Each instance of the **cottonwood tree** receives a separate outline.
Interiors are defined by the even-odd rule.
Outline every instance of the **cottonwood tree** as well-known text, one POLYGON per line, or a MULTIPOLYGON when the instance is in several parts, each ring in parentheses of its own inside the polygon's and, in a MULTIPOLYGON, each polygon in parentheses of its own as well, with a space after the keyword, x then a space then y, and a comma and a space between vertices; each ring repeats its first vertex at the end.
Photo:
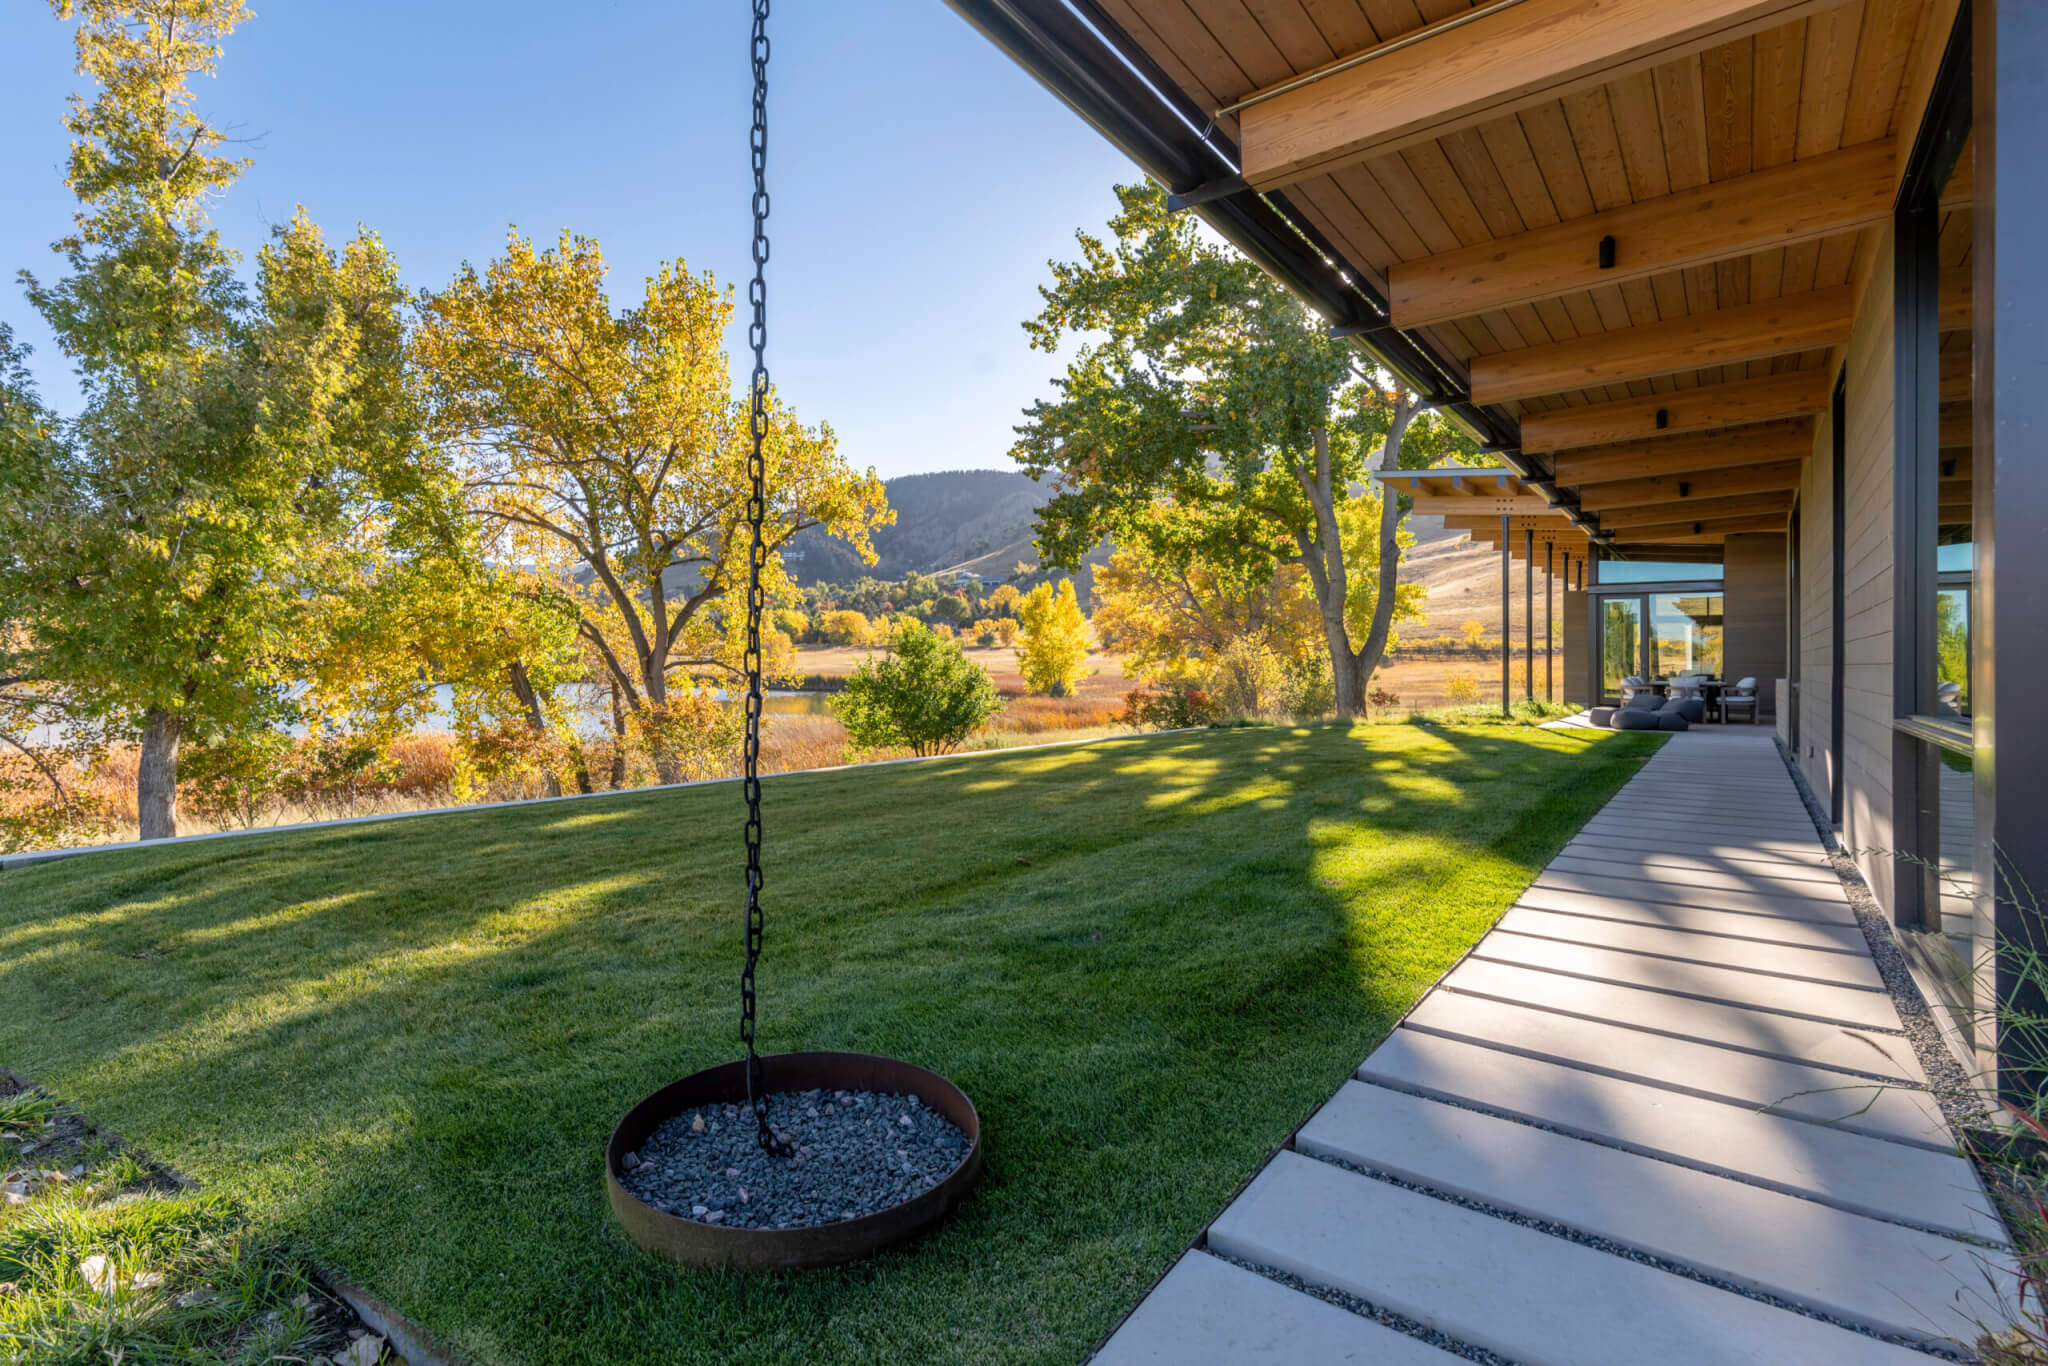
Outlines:
POLYGON ((1370 470, 1423 466, 1473 447, 1419 399, 1328 332, 1326 324, 1236 252, 1204 235, 1191 217, 1169 213, 1162 190, 1147 185, 1120 187, 1109 240, 1078 233, 1082 259, 1053 265, 1040 316, 1024 324, 1034 347, 1054 353, 1072 344, 1072 359, 1053 396, 1030 407, 1012 455, 1035 477, 1053 476, 1056 491, 1038 515, 1039 547, 1050 562, 1071 568, 1101 539, 1143 546, 1156 561, 1173 569, 1200 564, 1223 576, 1266 578, 1283 565, 1299 565, 1310 587, 1331 662, 1339 713, 1363 714, 1367 681, 1385 653, 1400 606, 1401 510, 1398 498, 1381 500, 1365 478, 1370 470))
MULTIPOLYGON (((480 271, 466 265, 449 288, 425 298, 418 345, 433 397, 437 434, 457 451, 467 501, 499 558, 575 578, 594 590, 584 601, 578 631, 604 667, 649 746, 662 781, 676 781, 684 770, 678 728, 694 727, 701 710, 696 679, 739 676, 748 549, 745 405, 735 399, 722 340, 732 307, 731 293, 676 261, 659 266, 634 307, 613 311, 598 243, 566 233, 545 252, 514 233, 503 256, 480 271)), ((768 439, 765 588, 771 604, 797 600, 774 550, 806 527, 823 526, 873 563, 869 531, 891 520, 879 478, 848 467, 828 426, 807 427, 771 395, 768 439)))
POLYGON ((1055 696, 1071 696, 1087 673, 1086 662, 1090 644, 1088 622, 1078 603, 1072 579, 1059 579, 1058 584, 1042 583, 1020 599, 1017 608, 1020 631, 1018 662, 1020 672, 1031 692, 1055 696))
POLYGON ((48 284, 24 273, 28 293, 78 372, 84 407, 41 442, 9 441, 0 453, 22 493, 3 510, 0 598, 36 653, 40 675, 91 720, 140 737, 138 808, 145 838, 176 833, 178 754, 183 743, 290 720, 335 588, 365 534, 364 507, 407 443, 396 268, 378 241, 366 234, 333 253, 301 214, 261 253, 253 294, 207 220, 206 203, 238 178, 245 162, 218 154, 224 138, 193 111, 188 81, 214 72, 222 41, 248 13, 238 0, 57 0, 58 16, 77 19, 78 70, 97 86, 91 98, 74 98, 66 123, 73 135, 67 181, 81 203, 73 232, 57 244, 69 273, 48 284))

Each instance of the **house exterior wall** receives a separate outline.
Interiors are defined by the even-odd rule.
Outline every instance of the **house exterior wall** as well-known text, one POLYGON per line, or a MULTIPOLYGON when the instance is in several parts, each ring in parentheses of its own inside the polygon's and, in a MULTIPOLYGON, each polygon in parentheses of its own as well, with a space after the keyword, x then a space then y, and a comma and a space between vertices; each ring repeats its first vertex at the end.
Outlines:
POLYGON ((1733 681, 1751 675, 1757 679, 1762 715, 1769 716, 1775 712, 1775 682, 1786 675, 1787 584, 1786 539, 1784 532, 1730 535, 1724 544, 1723 643, 1723 677, 1733 681))
POLYGON ((1832 588, 1834 567, 1832 515, 1833 487, 1832 453, 1833 416, 1824 411, 1817 420, 1814 450, 1807 461, 1800 493, 1801 580, 1799 622, 1800 638, 1793 646, 1800 651, 1801 681, 1798 699, 1800 748, 1796 758, 1811 788, 1825 800, 1832 790, 1837 762, 1831 750, 1833 642, 1832 588))
MULTIPOLYGON (((1871 273, 1860 300, 1845 360, 1845 539, 1842 572, 1844 604, 1843 645, 1843 802, 1842 835, 1887 914, 1893 912, 1894 850, 1899 847, 1891 781, 1894 743, 1893 641, 1895 456, 1895 369, 1892 271, 1882 265, 1871 273)), ((1893 248, 1889 228, 1875 244, 1877 262, 1889 263, 1893 248)), ((1803 671, 1805 677, 1824 681, 1828 676, 1825 659, 1803 671)), ((1832 462, 1824 450, 1809 464, 1825 467, 1832 462)), ((1831 624, 1830 603, 1824 599, 1819 618, 1831 624)), ((1831 598, 1830 579, 1816 574, 1831 598)), ((1829 527, 1831 517, 1813 520, 1829 527)))

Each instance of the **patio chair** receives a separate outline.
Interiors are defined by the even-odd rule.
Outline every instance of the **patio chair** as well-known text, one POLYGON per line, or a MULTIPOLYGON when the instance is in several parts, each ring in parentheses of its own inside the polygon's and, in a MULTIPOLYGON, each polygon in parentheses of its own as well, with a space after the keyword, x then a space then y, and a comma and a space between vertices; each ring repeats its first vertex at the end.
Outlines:
POLYGON ((1936 691, 1936 710, 1938 715, 1947 716, 1961 716, 1960 707, 1961 683, 1954 681, 1944 681, 1939 684, 1936 691))
POLYGON ((1627 706, 1632 699, 1638 695, 1647 692, 1647 682, 1643 677, 1631 675, 1622 679, 1618 687, 1618 692, 1622 706, 1627 706))
POLYGON ((1723 692, 1720 701, 1722 719, 1724 723, 1733 721, 1736 710, 1745 710, 1749 722, 1754 723, 1759 719, 1760 700, 1758 694, 1756 677, 1746 676, 1723 692))

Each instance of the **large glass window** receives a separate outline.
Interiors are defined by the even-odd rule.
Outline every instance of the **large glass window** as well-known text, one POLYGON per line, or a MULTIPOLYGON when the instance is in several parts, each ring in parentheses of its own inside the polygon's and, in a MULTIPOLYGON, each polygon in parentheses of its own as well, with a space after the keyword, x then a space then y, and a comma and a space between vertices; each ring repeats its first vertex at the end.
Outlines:
POLYGON ((1603 691, 1608 696, 1618 695, 1622 680, 1631 676, 1644 676, 1638 657, 1641 634, 1640 600, 1635 598, 1609 598, 1603 604, 1603 630, 1601 647, 1603 691))
POLYGON ((1723 579, 1723 567, 1718 561, 1692 563, 1684 562, 1613 559, 1602 561, 1598 569, 1601 584, 1688 582, 1714 582, 1723 579))
POLYGON ((1656 678, 1688 673, 1704 673, 1719 676, 1722 668, 1723 598, 1718 594, 1662 594, 1649 596, 1650 657, 1656 678))

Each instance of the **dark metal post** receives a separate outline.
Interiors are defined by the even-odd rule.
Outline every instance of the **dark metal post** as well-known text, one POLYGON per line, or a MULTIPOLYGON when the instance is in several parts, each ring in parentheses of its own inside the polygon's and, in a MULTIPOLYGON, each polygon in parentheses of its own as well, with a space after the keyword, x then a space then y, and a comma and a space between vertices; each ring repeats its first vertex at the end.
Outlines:
POLYGON ((1501 518, 1501 599, 1502 617, 1501 664, 1502 715, 1510 714, 1511 687, 1511 516, 1504 513, 1501 518))
POLYGON ((1525 699, 1533 701, 1533 630, 1534 626, 1533 595, 1533 528, 1525 528, 1525 699))
POLYGON ((1553 567, 1556 548, 1554 543, 1546 542, 1546 596, 1544 617, 1546 654, 1545 658, 1546 702, 1555 702, 1553 671, 1554 663, 1553 611, 1554 606, 1555 584, 1553 567))

